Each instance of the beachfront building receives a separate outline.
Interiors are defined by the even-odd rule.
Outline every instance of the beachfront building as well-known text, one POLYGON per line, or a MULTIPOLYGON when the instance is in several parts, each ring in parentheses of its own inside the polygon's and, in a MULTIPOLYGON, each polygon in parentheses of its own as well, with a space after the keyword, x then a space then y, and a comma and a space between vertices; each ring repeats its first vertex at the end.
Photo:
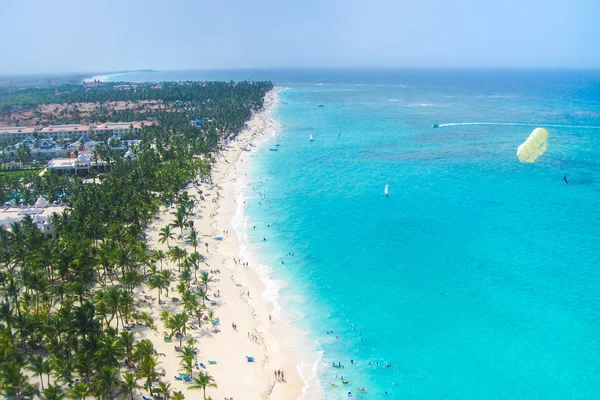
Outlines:
POLYGON ((35 204, 29 206, 21 204, 22 205, 15 205, 11 203, 6 203, 0 209, 0 226, 9 227, 12 223, 20 221, 27 216, 30 216, 35 224, 42 230, 45 236, 54 236, 54 230, 50 221, 50 216, 55 213, 59 214, 63 212, 65 208, 65 206, 61 204, 51 204, 42 197, 39 197, 35 203, 35 204))
POLYGON ((22 140, 28 136, 33 134, 36 130, 34 128, 26 127, 18 127, 4 126, 0 126, 0 141, 9 141, 13 142, 15 141, 22 140))
POLYGON ((83 133, 79 139, 71 144, 70 147, 71 150, 79 150, 80 148, 87 149, 92 149, 96 146, 98 142, 91 140, 88 135, 87 131, 83 133))
POLYGON ((105 171, 109 168, 109 164, 101 160, 94 161, 91 154, 87 152, 80 152, 77 157, 71 158, 57 158, 53 159, 48 162, 48 169, 58 173, 64 173, 77 174, 79 175, 88 173, 93 170, 105 171))
POLYGON ((65 149, 61 146, 57 145, 51 138, 45 137, 41 137, 37 139, 30 135, 28 135, 19 143, 15 145, 15 149, 22 146, 29 148, 31 154, 35 157, 49 158, 50 157, 65 153, 65 149))
POLYGON ((130 133, 136 135, 140 134, 144 128, 156 124, 156 121, 137 121, 133 122, 108 122, 100 124, 81 125, 77 124, 56 125, 52 125, 39 129, 27 127, 0 127, 0 141, 22 141, 29 135, 36 133, 54 139, 67 139, 75 137, 79 137, 84 133, 92 133, 98 135, 122 135, 130 133))

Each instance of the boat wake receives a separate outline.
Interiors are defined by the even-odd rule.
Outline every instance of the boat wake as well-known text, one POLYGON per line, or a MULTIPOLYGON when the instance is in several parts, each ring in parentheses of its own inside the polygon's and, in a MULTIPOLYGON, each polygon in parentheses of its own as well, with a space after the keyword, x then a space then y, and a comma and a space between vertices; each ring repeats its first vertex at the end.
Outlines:
POLYGON ((600 129, 600 126, 576 125, 555 124, 533 123, 506 122, 505 122, 459 122, 455 123, 451 123, 435 124, 440 128, 445 127, 460 126, 483 125, 513 126, 536 126, 558 128, 566 128, 589 129, 600 129))

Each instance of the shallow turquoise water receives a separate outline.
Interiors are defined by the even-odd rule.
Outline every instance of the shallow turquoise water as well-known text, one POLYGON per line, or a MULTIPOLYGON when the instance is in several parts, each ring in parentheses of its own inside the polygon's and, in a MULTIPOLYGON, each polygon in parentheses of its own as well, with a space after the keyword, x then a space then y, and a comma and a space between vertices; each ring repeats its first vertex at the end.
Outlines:
POLYGON ((450 95, 430 89, 353 85, 301 86, 285 91, 277 116, 283 123, 278 153, 264 148, 258 156, 254 175, 258 186, 269 201, 257 196, 246 211, 258 225, 252 237, 269 264, 277 268, 276 277, 289 280, 291 286, 282 292, 282 302, 290 314, 295 307, 302 309, 302 322, 318 337, 324 356, 320 368, 326 398, 342 398, 349 389, 360 398, 377 398, 418 399, 592 399, 600 395, 599 291, 600 239, 600 150, 598 129, 550 128, 550 150, 532 166, 519 163, 514 152, 534 127, 502 125, 473 125, 431 129, 431 123, 464 121, 545 122, 560 125, 594 125, 588 117, 573 121, 564 115, 561 98, 548 105, 531 93, 502 96, 474 87, 470 95, 450 95), (353 384, 339 388, 339 374, 353 384), (390 183, 390 198, 383 197, 384 184, 390 183), (331 368, 332 361, 346 364, 343 370, 331 368), (367 394, 357 393, 356 387, 367 387, 367 394), (328 381, 338 381, 338 387, 329 387, 328 381), (393 368, 383 369, 379 366, 390 362, 393 368), (568 173, 569 185, 564 184, 563 175, 568 173), (269 244, 259 242, 266 235, 269 244))
POLYGON ((281 291, 282 317, 309 331, 323 357, 318 369, 325 399, 345 398, 350 389, 358 399, 595 399, 600 397, 600 128, 600 88, 600 74, 582 72, 520 71, 341 71, 273 72, 275 83, 288 86, 276 115, 281 123, 279 152, 270 152, 267 145, 256 153, 246 212, 249 219, 251 248, 259 254, 261 261, 273 268, 273 278, 289 282, 281 291), (549 150, 533 165, 519 163, 515 152, 534 127, 511 123, 549 126, 549 150), (434 129, 431 125, 458 122, 510 123, 500 125, 455 125, 434 129), (384 184, 389 183, 391 197, 383 197, 384 184), (344 388, 337 373, 353 383, 344 388), (341 361, 345 369, 333 369, 331 363, 341 361), (356 393, 356 387, 366 387, 367 393, 356 393))

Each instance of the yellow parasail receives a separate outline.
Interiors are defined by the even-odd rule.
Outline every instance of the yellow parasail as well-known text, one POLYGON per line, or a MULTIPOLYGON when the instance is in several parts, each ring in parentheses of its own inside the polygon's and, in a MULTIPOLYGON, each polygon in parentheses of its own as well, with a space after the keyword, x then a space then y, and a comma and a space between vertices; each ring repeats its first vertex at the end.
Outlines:
POLYGON ((547 148, 548 131, 543 128, 535 128, 531 133, 525 142, 518 147, 517 154, 518 157, 521 162, 527 162, 532 163, 540 156, 544 153, 547 148))

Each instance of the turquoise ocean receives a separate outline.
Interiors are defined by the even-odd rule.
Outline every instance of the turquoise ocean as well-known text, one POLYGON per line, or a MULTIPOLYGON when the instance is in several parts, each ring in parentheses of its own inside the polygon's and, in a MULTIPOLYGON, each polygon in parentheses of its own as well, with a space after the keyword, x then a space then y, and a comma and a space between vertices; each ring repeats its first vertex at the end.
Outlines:
POLYGON ((239 70, 235 71, 189 71, 125 74, 107 79, 138 81, 213 79, 270 79, 278 86, 286 86, 275 114, 280 126, 276 136, 254 153, 250 183, 245 191, 248 247, 260 263, 271 268, 271 278, 279 283, 278 298, 281 319, 292 321, 307 338, 304 351, 318 355, 318 363, 312 366, 323 389, 318 393, 309 389, 306 397, 332 399, 351 397, 371 399, 600 399, 600 72, 582 71, 455 70, 239 70), (548 150, 533 164, 521 164, 516 156, 517 148, 537 125, 549 129, 548 150), (384 197, 384 185, 389 184, 390 197, 384 197), (342 386, 341 376, 352 384, 342 386), (344 368, 331 367, 340 361, 344 368))

